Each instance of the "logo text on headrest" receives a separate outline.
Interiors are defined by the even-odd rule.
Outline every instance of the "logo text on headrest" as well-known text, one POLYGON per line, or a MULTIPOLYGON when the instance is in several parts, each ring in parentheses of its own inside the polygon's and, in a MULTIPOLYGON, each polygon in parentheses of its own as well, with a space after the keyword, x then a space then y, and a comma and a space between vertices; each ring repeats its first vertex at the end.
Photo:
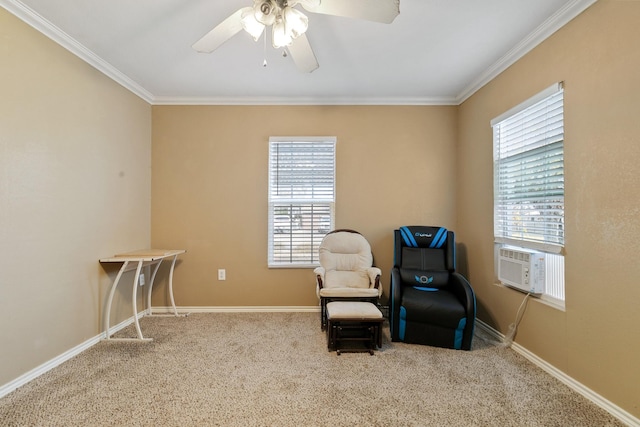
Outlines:
POLYGON ((413 235, 415 235, 415 237, 422 237, 431 238, 433 235, 429 233, 423 233, 417 232, 413 235))
POLYGON ((416 281, 422 284, 429 284, 433 282, 433 277, 421 276, 417 276, 416 274, 415 279, 416 281))

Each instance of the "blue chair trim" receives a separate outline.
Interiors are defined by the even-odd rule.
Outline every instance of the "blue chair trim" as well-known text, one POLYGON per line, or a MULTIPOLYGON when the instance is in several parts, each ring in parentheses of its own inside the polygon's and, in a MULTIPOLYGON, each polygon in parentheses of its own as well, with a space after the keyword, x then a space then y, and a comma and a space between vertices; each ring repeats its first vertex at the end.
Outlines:
POLYGON ((466 326, 466 318, 462 318, 459 322, 458 327, 455 332, 454 345, 454 349, 461 349, 462 347, 463 334, 465 326, 466 326))
MULTIPOLYGON (((447 229, 443 227, 439 227, 438 231, 435 234, 429 245, 430 248, 442 248, 446 242, 448 233, 447 229)), ((399 230, 403 240, 405 246, 416 248, 419 246, 409 226, 402 226, 399 230)), ((428 237, 431 238, 430 234, 428 237)))
POLYGON ((399 325, 399 340, 404 341, 406 326, 406 311, 405 307, 400 306, 399 325))
POLYGON ((441 226, 432 241, 430 248, 441 248, 444 244, 446 242, 447 234, 447 229, 442 227, 441 226))
POLYGON ((393 338, 394 324, 394 320, 395 306, 396 302, 394 297, 394 293, 393 289, 391 290, 390 301, 389 324, 390 328, 390 332, 393 338))
POLYGON ((417 243, 415 239, 412 235, 410 230, 408 226, 404 226, 400 227, 400 232, 404 242, 406 246, 413 247, 418 247, 417 243))
POLYGON ((470 345, 473 340, 473 339, 475 332, 475 321, 477 313, 477 309, 475 292, 472 292, 473 300, 473 322, 471 332, 471 338, 470 345))
POLYGON ((414 289, 421 291, 425 291, 434 292, 439 290, 440 289, 434 288, 425 287, 413 286, 414 289))

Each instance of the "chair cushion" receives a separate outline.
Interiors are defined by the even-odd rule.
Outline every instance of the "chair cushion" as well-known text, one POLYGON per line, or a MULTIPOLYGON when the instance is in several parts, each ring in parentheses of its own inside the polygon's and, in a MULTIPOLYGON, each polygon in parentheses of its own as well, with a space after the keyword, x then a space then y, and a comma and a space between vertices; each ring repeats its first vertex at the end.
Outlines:
POLYGON ((349 288, 335 287, 333 288, 321 288, 318 293, 320 297, 329 298, 327 297, 344 298, 359 298, 363 297, 367 298, 378 297, 379 295, 379 290, 375 288, 349 288))
POLYGON ((381 319, 383 316, 379 309, 373 304, 368 302, 350 301, 337 301, 328 303, 326 308, 328 318, 332 320, 341 319, 381 319))
POLYGON ((447 270, 445 260, 445 252, 440 249, 402 247, 402 263, 401 267, 410 269, 431 270, 447 270))
POLYGON ((331 270, 343 271, 364 270, 373 265, 373 258, 370 245, 367 241, 361 234, 349 232, 334 232, 326 235, 323 240, 319 248, 319 262, 324 267, 327 272, 331 270))
POLYGON ((454 294, 446 290, 426 287, 406 287, 403 293, 401 305, 405 310, 406 314, 406 321, 413 322, 425 323, 447 327, 453 329, 457 329, 461 319, 466 317, 464 306, 459 301, 454 294))
POLYGON ((369 276, 365 270, 355 271, 327 270, 325 274, 325 279, 324 288, 346 287, 351 288, 370 288, 369 276))

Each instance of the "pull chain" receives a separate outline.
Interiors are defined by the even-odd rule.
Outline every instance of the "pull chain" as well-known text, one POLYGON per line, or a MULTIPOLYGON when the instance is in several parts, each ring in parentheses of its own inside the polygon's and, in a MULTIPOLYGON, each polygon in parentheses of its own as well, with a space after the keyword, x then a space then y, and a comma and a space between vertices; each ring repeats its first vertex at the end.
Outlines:
POLYGON ((264 56, 263 67, 267 68, 266 51, 266 46, 267 32, 265 29, 263 36, 263 50, 264 56))

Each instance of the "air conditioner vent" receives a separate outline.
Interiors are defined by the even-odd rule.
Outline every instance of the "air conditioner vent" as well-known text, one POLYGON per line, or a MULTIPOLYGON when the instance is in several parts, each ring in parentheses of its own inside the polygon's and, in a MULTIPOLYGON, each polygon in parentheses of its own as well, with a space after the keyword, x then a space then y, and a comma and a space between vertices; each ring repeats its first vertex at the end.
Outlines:
POLYGON ((498 269, 498 278, 503 284, 523 292, 539 295, 544 293, 545 285, 545 255, 546 254, 522 249, 500 248, 499 252, 498 269))

